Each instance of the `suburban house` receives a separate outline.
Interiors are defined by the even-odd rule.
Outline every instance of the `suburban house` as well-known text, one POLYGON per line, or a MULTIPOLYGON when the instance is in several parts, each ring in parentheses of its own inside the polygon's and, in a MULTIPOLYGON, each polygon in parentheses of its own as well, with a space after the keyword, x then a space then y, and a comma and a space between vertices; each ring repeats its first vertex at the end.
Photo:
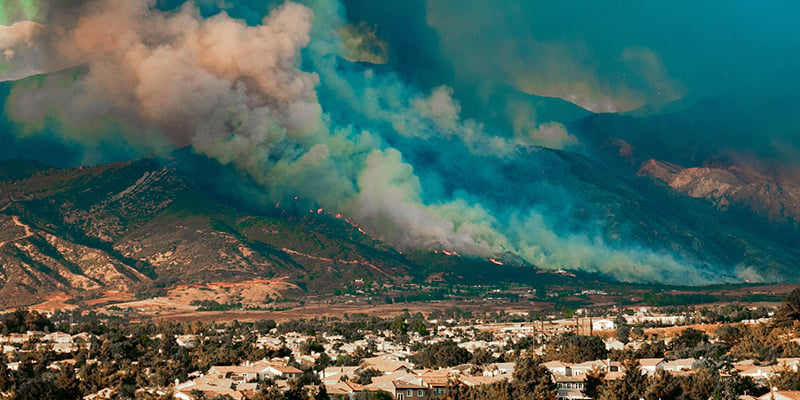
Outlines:
POLYGON ((426 386, 404 381, 397 380, 392 382, 393 384, 393 390, 392 394, 396 400, 411 400, 424 399, 428 397, 430 393, 430 389, 426 386))
POLYGON ((593 370, 608 372, 619 372, 623 370, 619 362, 607 360, 595 360, 571 365, 570 367, 571 375, 575 376, 580 375, 584 375, 593 370))
POLYGON ((209 370, 208 375, 216 379, 229 379, 235 382, 247 382, 259 379, 259 366, 251 365, 246 365, 244 366, 212 366, 209 370))
POLYGON ((785 371, 785 367, 781 365, 763 366, 749 365, 751 366, 736 366, 740 376, 744 377, 748 377, 758 384, 763 384, 770 379, 779 373, 785 371))
POLYGON ((663 366, 666 362, 664 358, 643 358, 638 360, 640 365, 641 370, 648 375, 652 375, 658 370, 663 368, 663 366))
POLYGON ((255 363, 248 363, 244 365, 236 366, 212 366, 207 374, 217 379, 229 379, 235 382, 248 382, 260 379, 286 380, 298 378, 302 375, 302 371, 294 367, 269 363, 264 361, 260 361, 255 363))
POLYGON ((757 398, 760 400, 800 400, 800 391, 784 391, 774 390, 757 398))
POLYGON ((343 379, 348 380, 354 380, 358 378, 357 370, 358 372, 362 367, 355 366, 332 366, 326 368, 318 373, 321 381, 326 384, 333 384, 343 379))
POLYGON ((450 378, 446 375, 424 375, 420 377, 424 383, 429 387, 433 395, 438 396, 444 393, 446 389, 450 382, 450 378))
POLYGON ((590 398, 585 396, 582 391, 585 387, 585 375, 575 376, 568 376, 560 374, 553 374, 553 378, 558 387, 557 398, 559 400, 590 400, 590 398))
POLYGON ((544 365, 551 373, 555 374, 559 374, 567 376, 571 376, 572 375, 570 366, 560 361, 548 361, 544 365))
POLYGON ((505 362, 501 363, 494 363, 487 365, 485 369, 483 374, 489 376, 495 376, 502 375, 513 374, 515 369, 515 364, 512 362, 505 362))
POLYGON ((413 364, 391 357, 380 356, 378 357, 367 358, 362 361, 361 365, 363 369, 372 368, 377 370, 385 374, 392 373, 398 371, 403 371, 408 372, 413 370, 413 364))
POLYGON ((606 350, 623 350, 625 346, 625 344, 618 340, 613 338, 611 338, 604 341, 605 346, 606 350))
POLYGON ((297 368, 291 366, 279 365, 269 365, 260 372, 263 377, 267 377, 271 379, 282 379, 287 380, 292 379, 296 379, 302 377, 303 371, 297 368))
POLYGON ((592 321, 592 331, 597 331, 612 330, 617 328, 617 323, 609 319, 599 319, 592 321))
POLYGON ((232 389, 234 382, 229 379, 219 379, 209 374, 203 377, 176 385, 175 390, 174 397, 181 400, 197 400, 196 393, 201 393, 204 398, 213 398, 219 396, 229 396, 236 400, 244 399, 244 395, 240 391, 232 389))
POLYGON ((502 378, 495 377, 491 376, 473 376, 465 375, 459 377, 459 381, 463 384, 469 387, 473 387, 478 386, 491 384, 502 380, 502 378))
POLYGON ((339 400, 347 400, 352 399, 359 393, 363 392, 363 386, 359 384, 349 381, 341 381, 330 384, 325 384, 326 391, 330 399, 339 400))
POLYGON ((693 369, 698 360, 694 358, 688 358, 686 359, 680 359, 672 361, 668 361, 662 364, 662 369, 666 371, 674 372, 683 371, 688 371, 693 369))

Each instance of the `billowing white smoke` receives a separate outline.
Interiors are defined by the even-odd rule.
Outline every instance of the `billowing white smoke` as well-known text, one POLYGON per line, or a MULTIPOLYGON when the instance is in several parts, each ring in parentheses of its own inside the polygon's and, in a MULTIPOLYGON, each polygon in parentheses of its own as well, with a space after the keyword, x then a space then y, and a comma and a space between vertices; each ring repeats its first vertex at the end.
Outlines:
POLYGON ((346 24, 339 4, 332 0, 310 1, 312 8, 289 2, 272 11, 258 26, 249 26, 222 13, 205 20, 190 3, 171 14, 154 9, 152 0, 94 0, 63 13, 52 8, 45 25, 22 22, 0 29, 0 48, 7 58, 0 69, 0 79, 15 79, 34 72, 50 72, 69 67, 80 67, 80 74, 55 73, 26 85, 16 85, 7 106, 12 118, 34 128, 49 116, 61 120, 64 139, 91 147, 104 140, 119 140, 144 152, 157 152, 188 144, 223 163, 231 163, 252 175, 275 200, 298 195, 355 217, 370 233, 400 247, 424 248, 436 247, 482 256, 512 251, 541 267, 585 269, 605 272, 626 280, 705 282, 707 278, 667 256, 639 249, 616 250, 590 234, 558 236, 536 210, 508 210, 495 212, 464 195, 425 203, 421 183, 400 152, 388 146, 378 132, 363 131, 337 121, 325 113, 316 95, 320 82, 368 119, 381 121, 404 137, 428 138, 439 135, 461 139, 471 152, 509 156, 516 146, 548 141, 558 145, 576 140, 559 124, 525 128, 523 122, 513 138, 492 137, 477 121, 463 121, 450 89, 442 87, 424 96, 393 78, 369 72, 358 75, 339 76, 330 59, 345 52, 338 34, 346 24), (300 70, 301 52, 306 47, 313 72, 300 70))

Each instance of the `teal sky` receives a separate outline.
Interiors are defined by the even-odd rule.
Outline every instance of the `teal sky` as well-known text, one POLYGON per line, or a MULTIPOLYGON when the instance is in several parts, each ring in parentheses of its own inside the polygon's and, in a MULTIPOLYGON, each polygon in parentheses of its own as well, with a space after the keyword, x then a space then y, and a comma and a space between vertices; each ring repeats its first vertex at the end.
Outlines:
POLYGON ((529 92, 566 98, 569 91, 546 86, 587 86, 588 95, 613 97, 626 108, 687 98, 696 99, 733 90, 756 88, 767 91, 798 84, 795 72, 800 66, 800 37, 796 30, 796 19, 800 12, 800 4, 786 1, 751 2, 747 1, 707 2, 681 1, 660 2, 624 1, 600 2, 568 1, 458 1, 452 0, 386 1, 377 6, 371 1, 345 0, 351 19, 367 21, 377 27, 377 31, 401 52, 394 61, 407 75, 424 83, 446 80, 455 86, 474 87, 479 80, 488 86, 509 84, 529 92), (417 68, 425 70, 426 76, 421 78, 416 72, 417 68), (408 20, 398 24, 396 14, 408 20), (420 64, 409 63, 407 59, 418 59, 420 64), (644 53, 654 61, 645 62, 644 53), (640 55, 631 57, 631 50, 640 55))

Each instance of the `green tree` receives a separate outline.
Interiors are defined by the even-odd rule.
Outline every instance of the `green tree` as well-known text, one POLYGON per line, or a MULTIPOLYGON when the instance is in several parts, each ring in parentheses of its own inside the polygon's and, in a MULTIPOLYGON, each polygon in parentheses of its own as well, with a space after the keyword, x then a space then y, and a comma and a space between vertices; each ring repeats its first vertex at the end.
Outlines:
POLYGON ((683 358, 692 357, 697 355, 701 355, 703 348, 704 345, 709 343, 708 336, 702 331, 691 328, 686 328, 670 343, 670 352, 673 357, 678 358, 683 358))
POLYGON ((550 360, 558 360, 566 362, 575 363, 607 358, 608 352, 601 337, 597 336, 592 336, 576 335, 571 333, 567 333, 558 336, 549 342, 545 350, 546 357, 550 360))
POLYGON ((648 380, 646 388, 643 396, 645 400, 667 400, 678 399, 682 393, 682 389, 679 381, 674 376, 667 372, 662 370, 657 370, 648 380))
POLYGON ((358 383, 363 385, 367 385, 372 383, 372 378, 384 375, 376 369, 372 368, 367 368, 356 372, 359 378, 358 383))
POLYGON ((796 372, 790 369, 783 369, 774 376, 769 380, 769 387, 776 387, 780 390, 800 390, 800 372, 796 372))
POLYGON ((792 326, 794 322, 800 320, 800 288, 796 288, 785 297, 781 305, 775 314, 772 320, 773 325, 785 327, 792 326))
POLYGON ((20 400, 54 400, 62 398, 58 388, 54 381, 45 377, 43 374, 33 379, 28 380, 20 385, 17 389, 15 395, 15 399, 20 400))
POLYGON ((390 328, 394 334, 394 335, 399 336, 407 334, 408 328, 408 324, 407 324, 403 315, 399 315, 395 317, 390 326, 390 328))
POLYGON ((607 400, 639 400, 644 393, 647 381, 647 377, 641 373, 641 370, 637 360, 625 360, 623 366, 625 372, 622 378, 617 380, 606 382, 608 383, 604 385, 598 399, 607 400))
POLYGON ((80 392, 79 383, 74 372, 74 368, 69 365, 64 365, 60 370, 55 381, 56 386, 61 397, 65 399, 78 399, 82 397, 80 392))
POLYGON ((14 381, 11 372, 7 366, 7 359, 4 354, 0 354, 0 392, 5 392, 11 389, 14 385, 14 381))
POLYGON ((718 372, 707 368, 701 368, 692 374, 682 377, 681 388, 683 393, 682 398, 692 400, 707 400, 714 394, 720 395, 719 388, 720 378, 718 372))
POLYGON ((582 392, 585 396, 594 399, 598 398, 605 382, 606 373, 601 370, 591 369, 586 375, 584 382, 585 386, 582 392))
POLYGON ((728 349, 739 343, 743 339, 747 332, 746 327, 740 324, 722 324, 715 332, 715 334, 720 341, 725 344, 728 349))
POLYGON ((512 398, 516 399, 537 400, 548 399, 555 400, 557 393, 557 385, 553 381, 550 372, 543 364, 540 359, 527 356, 523 356, 516 360, 513 376, 513 394, 512 398))
POLYGON ((419 351, 415 358, 417 363, 427 368, 448 367, 463 364, 469 362, 473 355, 468 351, 460 347, 453 341, 448 339, 428 345, 419 351))
POLYGON ((327 354, 323 352, 317 359, 314 366, 314 370, 318 371, 322 371, 330 365, 332 360, 331 359, 327 354))
POLYGON ((631 330, 630 326, 626 325, 619 325, 617 328, 615 333, 616 339, 623 343, 628 343, 630 336, 631 330))
POLYGON ((314 396, 314 400, 329 400, 326 387, 324 384, 318 386, 318 389, 314 396))

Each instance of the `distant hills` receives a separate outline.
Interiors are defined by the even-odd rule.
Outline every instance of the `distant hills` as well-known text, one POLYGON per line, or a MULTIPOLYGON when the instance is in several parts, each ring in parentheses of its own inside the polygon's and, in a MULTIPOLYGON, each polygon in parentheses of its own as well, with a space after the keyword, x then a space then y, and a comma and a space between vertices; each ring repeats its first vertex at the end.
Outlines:
MULTIPOLYGON (((228 193, 216 177, 223 167, 212 160, 191 160, 190 151, 181 150, 168 159, 149 158, 88 167, 54 168, 39 162, 14 160, 0 163, 0 306, 32 303, 52 292, 77 294, 110 291, 140 292, 182 284, 251 280, 284 277, 309 293, 331 293, 358 279, 391 284, 412 282, 475 283, 516 282, 542 286, 556 282, 555 275, 544 273, 513 254, 497 255, 495 261, 422 249, 401 251, 372 237, 344 216, 316 208, 304 198, 277 205, 248 200, 240 193, 228 193)), ((626 115, 585 115, 569 126, 587 148, 584 154, 540 148, 521 150, 513 157, 496 161, 464 151, 457 152, 461 164, 449 161, 436 148, 459 146, 434 139, 422 143, 400 138, 390 144, 399 148, 415 146, 407 159, 416 169, 436 171, 437 177, 449 177, 442 189, 493 188, 482 200, 511 207, 524 207, 531 198, 553 208, 561 200, 548 197, 549 193, 567 192, 572 200, 568 220, 561 221, 565 232, 602 216, 599 232, 609 244, 629 245, 630 239, 643 248, 673 254, 719 276, 720 281, 800 282, 800 189, 790 161, 780 171, 763 162, 774 148, 762 142, 747 154, 748 133, 723 119, 702 117, 722 110, 729 104, 733 111, 742 112, 735 100, 714 99, 668 114, 645 117, 626 115), (742 140, 727 147, 715 145, 712 133, 729 129, 742 140), (464 175, 458 168, 462 164, 487 166, 464 175), (676 129, 672 143, 667 133, 676 129), (699 138, 692 147, 690 136, 699 138)), ((792 130, 793 118, 777 107, 768 116, 774 129, 792 130)), ((611 279, 579 273, 575 280, 611 279)))
POLYGON ((200 189, 166 161, 142 160, 81 168, 55 169, 36 162, 12 161, 0 163, 0 227, 0 305, 29 304, 50 293, 63 292, 74 294, 113 291, 133 292, 183 284, 236 281, 285 277, 311 293, 330 293, 357 279, 386 283, 421 282, 433 275, 435 279, 469 283, 517 279, 532 280, 536 275, 535 269, 496 265, 487 260, 424 251, 405 254, 371 238, 343 218, 317 210, 299 212, 297 206, 289 205, 261 214, 249 212, 214 194, 200 189))

